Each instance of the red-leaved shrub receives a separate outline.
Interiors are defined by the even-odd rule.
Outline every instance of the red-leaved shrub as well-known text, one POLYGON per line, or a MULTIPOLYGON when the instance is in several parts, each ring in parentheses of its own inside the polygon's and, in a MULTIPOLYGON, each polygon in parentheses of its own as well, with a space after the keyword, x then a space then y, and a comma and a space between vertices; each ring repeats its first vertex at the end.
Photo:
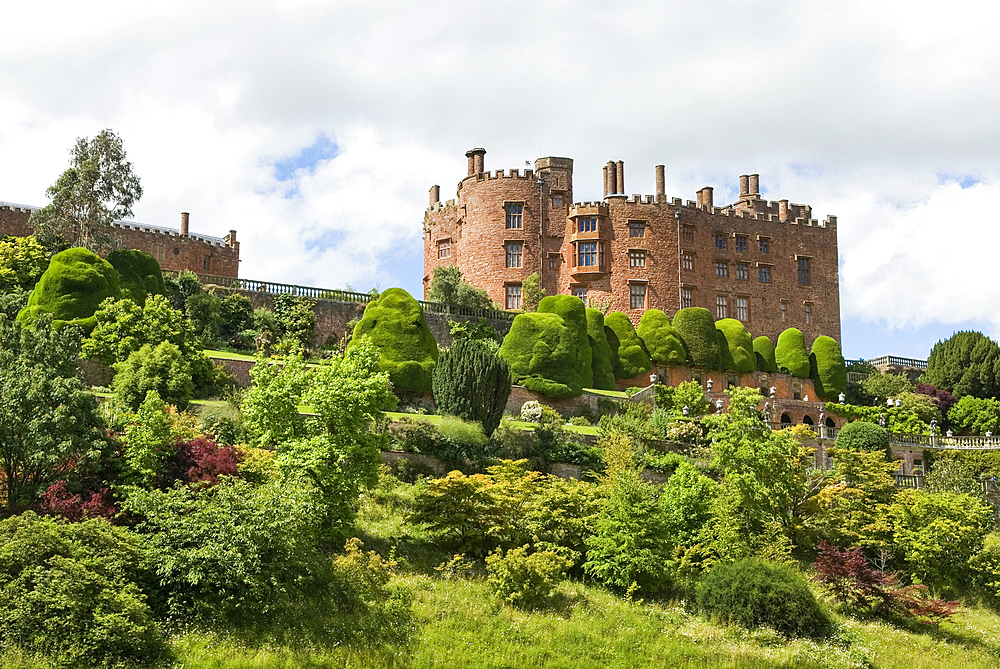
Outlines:
POLYGON ((168 461, 165 473, 169 481, 180 480, 190 483, 206 483, 212 485, 217 484, 219 475, 236 475, 242 454, 232 446, 220 446, 210 439, 203 436, 188 442, 183 442, 179 444, 175 453, 168 461))
POLYGON ((106 487, 94 492, 84 492, 87 498, 85 502, 83 495, 70 493, 66 487, 66 481, 61 480, 50 486, 42 496, 41 507, 43 511, 59 516, 70 522, 80 522, 88 519, 99 518, 111 519, 118 513, 118 509, 111 503, 111 491, 106 487))

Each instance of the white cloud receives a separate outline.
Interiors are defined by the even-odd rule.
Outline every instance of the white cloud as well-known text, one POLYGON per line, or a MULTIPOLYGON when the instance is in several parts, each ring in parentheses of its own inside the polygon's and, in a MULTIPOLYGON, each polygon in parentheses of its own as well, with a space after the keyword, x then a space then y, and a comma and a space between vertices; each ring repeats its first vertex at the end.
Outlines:
POLYGON ((45 189, 64 167, 73 139, 110 127, 121 133, 146 189, 136 215, 148 223, 175 226, 180 210, 192 211, 192 229, 220 236, 235 227, 242 242, 242 276, 309 284, 420 287, 420 226, 428 186, 439 182, 447 198, 464 172, 464 149, 486 145, 488 168, 513 168, 542 155, 567 155, 577 160, 576 190, 579 200, 600 196, 600 166, 608 159, 625 159, 628 192, 652 192, 654 163, 666 164, 669 193, 689 200, 701 185, 716 185, 716 201, 733 198, 738 174, 758 171, 768 195, 812 204, 817 217, 839 214, 844 313, 902 328, 983 317, 995 298, 989 253, 998 235, 991 204, 1000 188, 1000 75, 999 8, 961 0, 949 3, 803 3, 708 0, 703 2, 457 2, 179 2, 22 3, 5 11, 9 29, 0 45, 0 199, 42 205, 45 189), (341 153, 288 183, 276 181, 274 163, 297 155, 321 136, 335 141, 341 153), (941 175, 975 175, 982 183, 964 190, 941 175))

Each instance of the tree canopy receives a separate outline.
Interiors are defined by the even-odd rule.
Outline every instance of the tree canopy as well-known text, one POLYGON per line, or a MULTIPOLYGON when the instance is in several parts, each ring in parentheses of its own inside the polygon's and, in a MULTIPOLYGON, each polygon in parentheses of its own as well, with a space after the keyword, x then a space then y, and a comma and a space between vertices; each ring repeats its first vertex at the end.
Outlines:
POLYGON ((983 398, 1000 396, 1000 384, 997 379, 1000 368, 1000 346, 995 342, 981 333, 972 331, 961 331, 934 345, 928 357, 926 370, 921 380, 936 387, 950 392, 957 397, 968 395, 983 398))
POLYGON ((486 309, 495 309, 495 305, 488 295, 485 290, 473 286, 465 280, 459 268, 454 265, 436 267, 427 294, 427 301, 440 303, 452 306, 486 309))

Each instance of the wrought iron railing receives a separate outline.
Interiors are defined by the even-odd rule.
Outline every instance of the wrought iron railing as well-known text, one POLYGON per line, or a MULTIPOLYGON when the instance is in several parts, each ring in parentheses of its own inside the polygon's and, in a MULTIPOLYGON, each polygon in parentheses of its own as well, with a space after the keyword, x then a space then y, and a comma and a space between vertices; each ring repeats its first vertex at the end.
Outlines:
MULTIPOLYGON (((231 289, 275 295, 285 294, 316 299, 325 299, 364 303, 372 301, 376 296, 369 293, 361 293, 338 289, 330 289, 214 275, 195 273, 202 284, 209 284, 231 289)), ((449 305, 441 303, 418 300, 424 310, 429 312, 460 316, 512 321, 517 313, 508 311, 449 305)), ((168 276, 177 276, 178 272, 173 270, 167 270, 163 273, 168 276)))

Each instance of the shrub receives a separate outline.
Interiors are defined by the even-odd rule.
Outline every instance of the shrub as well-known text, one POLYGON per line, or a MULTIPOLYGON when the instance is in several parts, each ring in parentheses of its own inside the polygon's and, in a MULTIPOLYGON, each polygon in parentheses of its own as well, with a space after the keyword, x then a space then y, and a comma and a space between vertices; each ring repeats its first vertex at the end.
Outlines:
POLYGON ((600 310, 588 308, 586 309, 587 329, 592 352, 592 366, 593 388, 608 390, 615 390, 615 377, 611 358, 612 354, 605 330, 604 315, 600 310))
POLYGON ((137 569, 144 555, 141 543, 127 531, 113 526, 103 519, 67 524, 26 512, 0 522, 0 614, 0 649, 21 648, 47 657, 62 666, 82 666, 147 665, 163 660, 168 654, 164 636, 154 619, 138 583, 148 581, 137 569))
POLYGON ((803 333, 796 328, 788 328, 779 335, 775 351, 775 358, 779 371, 801 378, 809 378, 811 369, 809 355, 806 349, 803 333))
POLYGON ((221 299, 215 294, 211 292, 202 292, 186 298, 185 307, 185 312, 193 327, 196 335, 204 346, 216 346, 220 341, 220 330, 223 320, 221 299))
POLYGON ((130 299, 141 307, 145 304, 148 295, 166 295, 166 289, 160 265, 152 255, 138 250, 126 249, 116 249, 105 258, 116 270, 122 297, 130 299))
POLYGON ((756 361, 756 370, 758 371, 775 373, 779 371, 776 363, 774 345, 768 337, 762 335, 754 339, 752 343, 756 361))
POLYGON ((836 447, 858 451, 882 452, 886 454, 886 459, 890 461, 892 457, 889 434, 883 427, 867 421, 853 421, 843 426, 838 432, 835 443, 836 447))
POLYGON ((520 416, 521 420, 535 423, 558 424, 563 422, 563 417, 555 409, 534 400, 530 400, 522 405, 520 416))
MULTIPOLYGON (((733 371, 746 372, 753 371, 756 367, 756 358, 750 333, 746 329, 741 321, 734 319, 722 319, 715 323, 717 330, 723 334, 726 346, 722 349, 722 367, 733 371)), ((721 345, 724 340, 719 340, 721 345)))
POLYGON ((688 407, 690 417, 697 417, 708 413, 709 405, 703 389, 698 381, 681 382, 676 388, 660 384, 656 386, 656 407, 677 414, 682 414, 684 406, 688 407))
POLYGON ((211 435, 216 443, 227 445, 244 444, 249 440, 243 424, 243 416, 239 409, 230 405, 211 406, 204 409, 199 416, 201 432, 211 435))
POLYGON ((730 563, 718 563, 708 573, 698 588, 697 598, 699 607, 707 614, 715 618, 751 629, 766 624, 785 636, 823 637, 829 633, 832 623, 809 589, 803 577, 792 567, 750 558, 730 563))
POLYGON ((362 319, 355 328, 348 349, 354 348, 363 340, 371 341, 377 349, 380 368, 388 373, 395 389, 400 391, 423 392, 432 390, 432 371, 438 357, 438 349, 433 335, 428 328, 420 304, 402 288, 390 288, 366 306, 362 319))
POLYGON ((550 313, 558 315, 563 321, 566 327, 575 367, 578 371, 582 386, 588 388, 593 387, 592 352, 588 336, 588 327, 586 311, 582 301, 570 295, 554 295, 543 298, 540 302, 537 309, 538 313, 550 313))
POLYGON ((444 416, 437 426, 438 436, 431 454, 448 461, 456 461, 464 459, 473 460, 479 460, 487 455, 490 443, 480 423, 473 421, 465 421, 457 417, 444 416))
POLYGON ((176 406, 182 410, 186 408, 192 398, 194 390, 191 366, 175 344, 165 341, 156 346, 146 344, 132 354, 123 362, 115 364, 116 374, 113 383, 113 389, 116 397, 132 408, 137 408, 149 391, 155 391, 167 402, 176 406))
POLYGON ((582 416, 576 416, 571 418, 567 421, 569 425, 582 426, 590 426, 591 422, 586 418, 582 416))
POLYGON ((1000 434, 1000 401, 992 398, 979 398, 968 395, 959 400, 951 409, 948 414, 949 421, 958 431, 973 435, 981 435, 988 431, 994 434, 1000 434))
POLYGON ((452 471, 445 476, 428 482, 420 491, 415 499, 411 513, 407 517, 407 522, 426 524, 430 532, 439 535, 441 541, 447 545, 479 555, 485 554, 491 545, 490 530, 496 523, 496 502, 490 493, 493 483, 489 477, 479 474, 468 476, 458 471, 452 471))
POLYGON ((286 340, 292 346, 304 349, 310 349, 314 347, 316 318, 313 301, 304 297, 298 297, 285 293, 276 296, 274 300, 274 313, 282 340, 286 340))
POLYGON ((45 271, 49 264, 48 254, 34 236, 22 237, 5 236, 0 241, 0 293, 18 292, 26 297, 45 271))
POLYGON ((171 482, 179 480, 192 484, 201 483, 212 485, 218 484, 220 476, 236 476, 243 455, 232 446, 220 446, 211 440, 202 436, 194 440, 180 443, 166 464, 166 481, 171 482))
POLYGON ((505 602, 519 608, 534 609, 543 607, 551 602, 555 594, 557 586, 565 579, 567 570, 572 566, 573 562, 553 551, 530 552, 530 546, 522 546, 508 550, 505 555, 502 551, 493 552, 486 559, 489 584, 496 595, 505 602))
POLYGON ((821 398, 836 399, 840 393, 846 392, 847 384, 847 376, 846 365, 842 354, 840 345, 831 337, 821 335, 813 341, 811 352, 811 365, 815 367, 816 373, 814 384, 817 393, 821 398))
POLYGON ((246 348, 244 340, 240 338, 240 333, 253 328, 253 307, 249 297, 234 291, 224 294, 221 298, 220 310, 221 320, 219 334, 220 338, 231 346, 242 346, 246 348))
POLYGON ((448 305, 490 310, 496 307, 485 291, 470 284, 463 278, 460 269, 455 265, 447 265, 435 268, 427 296, 428 301, 442 303, 448 305))
POLYGON ((92 492, 86 491, 79 493, 73 493, 67 490, 67 481, 60 480, 49 487, 42 496, 41 509, 46 512, 57 516, 69 522, 80 522, 88 519, 101 518, 111 521, 118 511, 111 501, 111 492, 109 488, 104 487, 92 492))
POLYGON ((675 363, 682 364, 687 361, 688 355, 678 330, 672 325, 669 317, 663 312, 657 309, 648 309, 643 313, 636 331, 646 348, 651 359, 660 363, 675 363))
POLYGON ((642 341, 627 315, 621 312, 611 312, 605 316, 605 326, 613 332, 618 342, 617 346, 612 345, 612 336, 608 337, 612 355, 613 370, 617 379, 631 379, 639 375, 650 371, 652 367, 649 355, 642 341))
POLYGON ((59 328, 68 322, 81 326, 87 333, 95 326, 94 314, 101 303, 107 298, 120 299, 121 292, 116 271, 109 263, 87 249, 77 247, 68 249, 56 254, 32 291, 26 307, 18 314, 18 320, 24 322, 36 318, 43 313, 49 313, 53 315, 52 326, 59 328))
POLYGON ((439 412, 479 422, 487 436, 491 435, 499 424, 511 392, 511 380, 510 367, 497 355, 496 346, 479 340, 465 338, 458 341, 440 356, 432 374, 432 382, 435 402, 439 412))
POLYGON ((905 374, 884 374, 874 373, 861 381, 861 387, 868 396, 879 399, 884 404, 886 399, 895 397, 901 394, 913 392, 914 386, 905 374))
POLYGON ((945 390, 938 389, 933 385, 925 383, 917 383, 914 391, 918 394, 929 396, 934 402, 943 416, 947 417, 949 411, 958 401, 953 394, 945 390))
POLYGON ((715 369, 720 367, 721 355, 715 324, 711 314, 708 309, 696 307, 682 309, 675 314, 673 321, 674 326, 680 334, 692 364, 715 369))
POLYGON ((534 391, 555 399, 565 399, 578 396, 584 386, 577 363, 576 339, 570 335, 570 329, 561 317, 552 313, 527 313, 516 316, 499 350, 499 355, 509 365, 513 382, 534 391))

